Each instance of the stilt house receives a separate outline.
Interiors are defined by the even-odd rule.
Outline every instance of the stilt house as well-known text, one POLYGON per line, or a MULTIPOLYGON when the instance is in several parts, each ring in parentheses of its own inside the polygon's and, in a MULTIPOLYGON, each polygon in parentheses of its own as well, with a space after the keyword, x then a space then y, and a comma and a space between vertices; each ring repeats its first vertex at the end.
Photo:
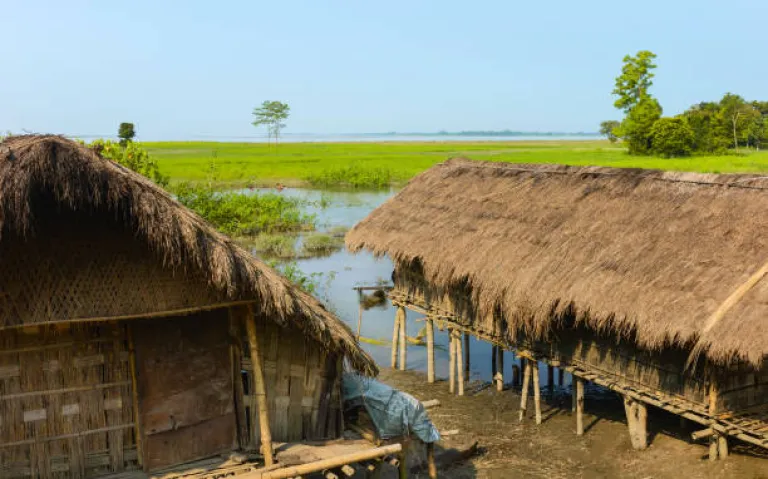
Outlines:
POLYGON ((372 360, 361 351, 349 329, 319 303, 211 227, 152 182, 77 143, 55 136, 27 136, 7 138, 0 146, 0 478, 92 477, 132 469, 155 469, 237 449, 255 449, 270 436, 276 441, 333 438, 341 435, 341 371, 345 360, 351 368, 366 374, 377 373, 372 360))
POLYGON ((529 359, 525 377, 538 381, 538 361, 563 368, 575 375, 577 394, 582 394, 584 380, 596 383, 624 394, 634 447, 645 447, 646 405, 661 408, 700 424, 712 442, 710 451, 715 457, 726 454, 728 436, 766 448, 768 444, 768 312, 768 177, 755 175, 725 175, 550 165, 506 164, 455 159, 436 166, 412 180, 402 191, 370 214, 347 234, 347 246, 352 250, 367 249, 395 261, 393 300, 400 308, 398 315, 401 321, 406 308, 427 314, 428 330, 434 320, 447 324, 456 333, 473 334, 529 359))

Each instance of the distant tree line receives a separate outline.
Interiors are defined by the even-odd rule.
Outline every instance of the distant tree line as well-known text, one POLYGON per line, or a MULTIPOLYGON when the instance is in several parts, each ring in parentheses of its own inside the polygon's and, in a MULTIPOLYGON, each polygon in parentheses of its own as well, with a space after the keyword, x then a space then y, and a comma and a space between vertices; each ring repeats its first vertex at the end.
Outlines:
POLYGON ((612 142, 620 140, 625 141, 630 154, 644 155, 653 154, 668 157, 685 156, 695 153, 724 153, 730 150, 738 152, 740 147, 760 149, 768 144, 768 101, 748 101, 738 95, 727 92, 719 102, 704 102, 694 105, 681 114, 671 117, 662 117, 662 106, 648 91, 652 84, 655 54, 649 51, 640 51, 634 56, 626 56, 623 61, 622 73, 617 77, 613 94, 618 97, 613 105, 624 112, 624 119, 620 121, 603 121, 600 126, 600 132, 612 142))

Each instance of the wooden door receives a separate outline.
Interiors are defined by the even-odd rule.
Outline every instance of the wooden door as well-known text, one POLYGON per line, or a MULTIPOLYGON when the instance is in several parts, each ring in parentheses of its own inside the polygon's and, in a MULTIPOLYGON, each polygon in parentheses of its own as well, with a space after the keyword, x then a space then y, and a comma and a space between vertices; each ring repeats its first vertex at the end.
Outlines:
POLYGON ((227 316, 225 311, 213 311, 190 316, 136 322, 134 332, 138 374, 139 405, 144 444, 145 469, 150 470, 199 459, 231 450, 236 442, 236 426, 227 316))

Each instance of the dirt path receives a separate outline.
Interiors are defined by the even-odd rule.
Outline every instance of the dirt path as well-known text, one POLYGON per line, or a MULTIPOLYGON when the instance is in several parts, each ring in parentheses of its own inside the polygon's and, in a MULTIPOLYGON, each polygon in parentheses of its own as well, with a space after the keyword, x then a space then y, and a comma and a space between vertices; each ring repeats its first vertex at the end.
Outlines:
POLYGON ((694 424, 688 426, 693 429, 682 428, 678 417, 649 407, 650 447, 644 451, 635 451, 631 447, 623 414, 623 407, 617 396, 610 393, 588 395, 586 401, 585 436, 575 436, 575 419, 570 412, 571 398, 566 392, 557 393, 542 406, 544 423, 537 427, 532 417, 532 397, 529 403, 529 419, 523 424, 518 423, 519 392, 508 389, 501 393, 472 383, 464 397, 451 396, 445 381, 427 385, 424 373, 384 369, 380 376, 381 380, 422 400, 439 399, 442 406, 429 411, 431 418, 441 431, 460 429, 460 435, 444 438, 443 445, 448 448, 455 444, 478 441, 483 453, 468 463, 441 472, 441 477, 460 478, 566 478, 768 478, 768 453, 731 443, 731 456, 723 461, 709 463, 706 443, 690 443, 690 432, 697 429, 694 424))

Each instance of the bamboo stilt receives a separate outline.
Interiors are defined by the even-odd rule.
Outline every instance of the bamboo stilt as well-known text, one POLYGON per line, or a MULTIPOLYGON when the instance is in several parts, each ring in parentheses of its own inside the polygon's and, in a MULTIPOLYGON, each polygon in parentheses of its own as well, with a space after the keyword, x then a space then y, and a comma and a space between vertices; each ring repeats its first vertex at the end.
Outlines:
POLYGON ((531 367, 529 362, 526 362, 523 375, 523 381, 521 395, 521 402, 519 414, 519 422, 523 422, 526 415, 527 404, 527 400, 529 392, 528 390, 529 388, 531 372, 531 367))
POLYGON ((400 350, 400 362, 399 369, 402 371, 406 370, 407 358, 406 326, 406 310, 404 306, 400 306, 398 310, 398 314, 400 314, 400 332, 399 336, 400 344, 399 346, 400 350))
POLYGON ((432 319, 427 319, 426 322, 427 360, 427 364, 428 368, 427 375, 428 383, 435 383, 435 367, 434 344, 434 324, 432 319))
POLYGON ((455 393, 455 364, 456 360, 455 355, 455 348, 456 350, 455 339, 453 334, 453 330, 449 330, 449 391, 451 394, 455 393))
POLYGON ((575 378, 575 382, 576 386, 575 390, 576 410, 576 432, 578 436, 582 436, 584 432, 583 418, 584 402, 584 383, 583 379, 579 378, 575 378))
POLYGON ((464 343, 463 347, 464 359, 463 367, 464 381, 468 382, 470 379, 470 336, 468 333, 464 333, 463 337, 464 343))
MULTIPOLYGON (((715 422, 714 419, 717 412, 717 399, 718 393, 717 389, 716 378, 712 375, 709 388, 709 414, 712 419, 713 426, 715 422)), ((721 434, 713 428, 713 433, 710 437, 709 456, 709 461, 715 461, 720 457, 719 449, 721 434)))
POLYGON ((403 451, 399 456, 399 464, 398 469, 399 475, 399 479, 407 479, 408 475, 407 458, 407 454, 403 451))
POLYGON ((144 455, 143 446, 143 442, 140 411, 136 361, 135 352, 135 348, 132 327, 129 323, 127 329, 129 356, 129 362, 131 378, 132 396, 132 404, 134 420, 134 428, 137 453, 137 461, 139 466, 143 468, 144 464, 143 455, 144 455))
POLYGON ((434 448, 434 443, 427 443, 426 446, 427 452, 427 456, 428 474, 430 479, 437 479, 437 470, 435 461, 434 448))
POLYGON ((357 341, 359 342, 361 334, 361 329, 363 314, 363 294, 360 289, 358 292, 358 300, 359 304, 358 313, 357 336, 357 341))
POLYGON ((559 369, 558 367, 558 384, 557 382, 558 387, 562 387, 564 382, 564 370, 561 366, 559 369))
POLYGON ((392 345, 391 358, 391 368, 394 369, 397 367, 398 349, 399 337, 400 321, 399 308, 395 315, 393 333, 392 345))
POLYGON ((633 448, 637 450, 641 450, 647 448, 647 409, 644 403, 625 396, 624 403, 631 443, 633 448))
POLYGON ((728 457, 729 453, 728 448, 728 440, 727 436, 723 435, 719 435, 718 440, 718 453, 720 459, 724 459, 728 457))
POLYGON ((245 320, 252 366, 253 368, 253 393, 256 397, 259 417, 260 432, 262 451, 266 467, 273 465, 273 455, 267 398, 266 395, 260 347, 258 342, 255 315, 252 306, 248 304, 247 309, 247 316, 245 320))
POLYGON ((535 418, 536 424, 540 425, 542 421, 541 404, 540 384, 539 371, 539 365, 538 361, 532 361, 533 364, 532 369, 534 396, 535 418))
POLYGON ((494 378, 496 386, 496 390, 500 392, 503 390, 504 381, 503 377, 504 365, 504 350, 500 346, 496 346, 496 366, 497 370, 494 378))
POLYGON ((497 347, 496 345, 492 345, 491 357, 492 367, 492 378, 495 378, 497 371, 497 352, 496 354, 497 347))
POLYGON ((458 385, 458 395, 463 397, 464 393, 464 378, 465 380, 464 371, 462 345, 461 333, 457 331, 455 333, 455 339, 456 347, 455 345, 456 363, 456 373, 458 385))

